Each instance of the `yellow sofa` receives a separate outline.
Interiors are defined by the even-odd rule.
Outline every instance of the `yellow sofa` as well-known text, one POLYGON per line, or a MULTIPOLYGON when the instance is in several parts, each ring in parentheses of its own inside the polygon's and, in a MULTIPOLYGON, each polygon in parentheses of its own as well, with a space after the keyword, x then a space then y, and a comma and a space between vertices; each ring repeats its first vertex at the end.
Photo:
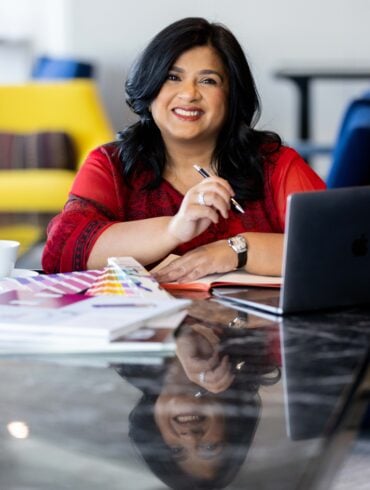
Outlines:
MULTIPOLYGON (((114 136, 112 129, 100 100, 94 80, 83 79, 77 80, 54 82, 35 82, 18 85, 0 85, 0 132, 24 133, 42 131, 62 131, 67 133, 71 136, 74 143, 77 155, 78 168, 81 164, 90 150, 101 144, 112 140, 114 136)), ((22 212, 49 213, 54 214, 61 210, 66 199, 76 171, 55 169, 39 169, 0 170, 0 212, 22 212)))
POLYGON ((76 172, 90 150, 99 145, 114 139, 114 133, 103 107, 94 81, 90 79, 77 79, 65 81, 35 82, 17 85, 0 85, 0 133, 25 134, 46 131, 59 131, 70 134, 75 148, 77 165, 74 170, 36 168, 32 169, 0 169, 0 238, 18 239, 21 243, 21 253, 25 252, 28 247, 42 238, 46 224, 50 218, 61 210, 66 200, 76 172))

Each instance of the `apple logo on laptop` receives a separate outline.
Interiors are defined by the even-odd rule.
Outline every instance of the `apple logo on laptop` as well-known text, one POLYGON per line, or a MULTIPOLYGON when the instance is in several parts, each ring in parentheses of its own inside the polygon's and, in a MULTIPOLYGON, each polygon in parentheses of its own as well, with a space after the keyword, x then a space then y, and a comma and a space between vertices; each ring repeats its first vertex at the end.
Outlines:
POLYGON ((368 239, 367 239, 365 234, 363 234, 358 238, 354 239, 352 243, 352 252, 354 256, 364 256, 367 254, 368 250, 368 239))

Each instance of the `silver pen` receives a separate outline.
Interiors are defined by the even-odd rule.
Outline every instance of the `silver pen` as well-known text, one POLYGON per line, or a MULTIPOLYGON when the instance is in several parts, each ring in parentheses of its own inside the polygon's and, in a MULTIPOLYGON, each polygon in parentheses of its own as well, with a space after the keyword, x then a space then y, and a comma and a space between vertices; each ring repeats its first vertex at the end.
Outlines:
MULTIPOLYGON (((206 178, 211 177, 211 176, 206 170, 201 167, 197 165, 193 165, 193 166, 198 173, 204 178, 206 178)), ((233 205, 236 209, 239 212, 244 214, 245 212, 241 205, 232 197, 231 196, 230 200, 233 205)))

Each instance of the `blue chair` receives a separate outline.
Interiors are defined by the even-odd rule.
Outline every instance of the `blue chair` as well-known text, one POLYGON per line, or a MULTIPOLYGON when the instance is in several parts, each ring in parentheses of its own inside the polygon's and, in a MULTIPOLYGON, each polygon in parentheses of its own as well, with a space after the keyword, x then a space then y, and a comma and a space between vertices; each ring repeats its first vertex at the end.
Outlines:
POLYGON ((332 163, 327 176, 327 185, 329 188, 365 185, 370 185, 370 93, 361 98, 351 102, 345 114, 337 139, 334 149, 332 163))
POLYGON ((327 180, 328 187, 340 187, 370 184, 369 167, 370 167, 369 158, 369 110, 370 92, 366 92, 359 98, 352 101, 349 105, 346 111, 334 146, 332 145, 323 145, 308 141, 298 141, 292 144, 298 153, 308 162, 315 156, 324 155, 331 155, 332 164, 329 169, 327 180))
POLYGON ((31 76, 32 79, 59 79, 82 78, 92 78, 94 75, 94 68, 92 64, 73 59, 63 58, 55 58, 46 56, 42 56, 37 58, 32 69, 31 76))

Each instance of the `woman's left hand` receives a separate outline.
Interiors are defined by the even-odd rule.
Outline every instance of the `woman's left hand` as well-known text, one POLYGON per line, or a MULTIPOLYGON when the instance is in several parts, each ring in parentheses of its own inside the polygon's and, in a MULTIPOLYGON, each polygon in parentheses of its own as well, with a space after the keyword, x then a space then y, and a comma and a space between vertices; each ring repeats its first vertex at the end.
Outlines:
POLYGON ((183 255, 158 271, 154 274, 159 283, 174 282, 191 282, 209 274, 218 273, 225 273, 235 269, 237 265, 237 255, 228 244, 226 240, 219 240, 199 247, 183 255))

